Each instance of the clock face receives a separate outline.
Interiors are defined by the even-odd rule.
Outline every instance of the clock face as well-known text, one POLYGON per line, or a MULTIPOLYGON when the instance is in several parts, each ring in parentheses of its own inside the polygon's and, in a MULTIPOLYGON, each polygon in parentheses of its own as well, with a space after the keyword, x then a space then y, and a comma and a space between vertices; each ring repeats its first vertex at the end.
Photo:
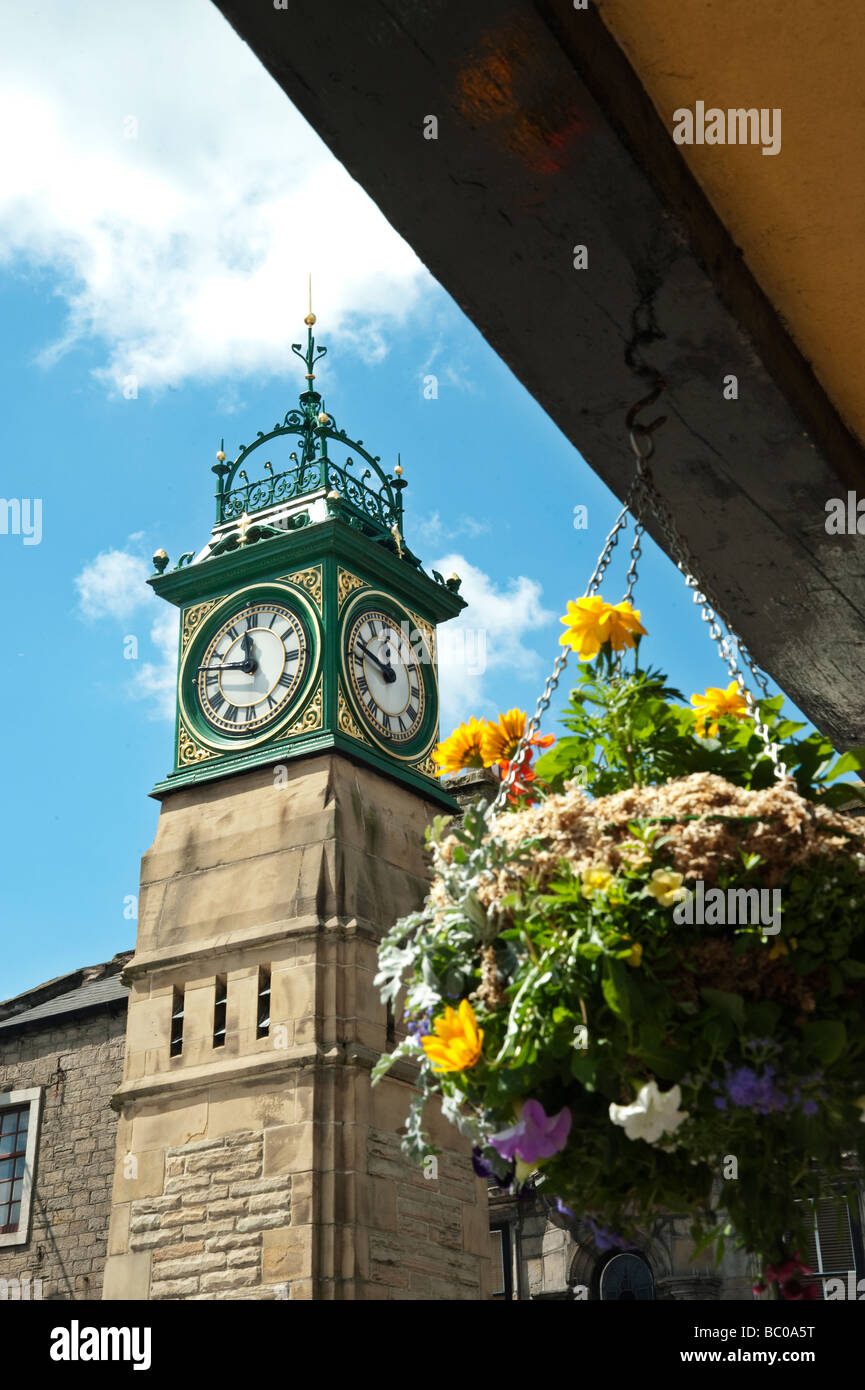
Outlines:
POLYGON ((388 744, 400 745, 416 737, 424 721, 425 701, 425 686, 419 659, 395 618, 379 609, 363 609, 351 622, 346 635, 345 662, 356 707, 377 738, 388 744))
POLYGON ((203 652, 195 679, 195 690, 201 715, 210 727, 222 734, 243 736, 258 732, 276 721, 285 713, 303 683, 309 660, 309 648, 303 624, 290 608, 275 601, 266 600, 247 604, 222 623, 203 652))

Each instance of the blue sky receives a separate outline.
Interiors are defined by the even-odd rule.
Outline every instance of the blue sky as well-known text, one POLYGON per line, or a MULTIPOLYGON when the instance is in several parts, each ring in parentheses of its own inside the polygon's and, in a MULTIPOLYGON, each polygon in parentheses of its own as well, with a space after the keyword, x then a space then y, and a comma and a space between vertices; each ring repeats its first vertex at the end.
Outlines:
MULTIPOLYGON (((145 587, 155 547, 173 557, 204 544, 213 520, 211 466, 222 435, 229 455, 295 404, 303 372, 289 345, 302 337, 307 270, 312 269, 319 338, 330 347, 317 382, 339 423, 392 465, 399 450, 407 476, 405 538, 427 567, 459 571, 470 606, 459 623, 486 636, 486 670, 453 661, 443 672, 444 733, 459 717, 533 705, 555 656, 565 601, 581 594, 619 505, 306 125, 207 0, 59 4, 52 0, 10 18, 0 60, 0 121, 13 120, 19 139, 0 150, 0 356, 4 387, 3 496, 42 501, 42 541, 0 534, 0 588, 8 701, 3 745, 1 998, 134 945, 135 925, 123 907, 136 894, 140 857, 153 839, 159 807, 147 792, 171 767, 175 614, 145 587), (424 398, 424 377, 438 376, 438 398, 424 398), (588 529, 572 525, 577 504, 588 507, 588 529), (128 636, 138 639, 138 659, 123 658, 128 636)), ((637 599, 650 634, 644 653, 686 693, 727 679, 690 596, 672 564, 648 541, 637 599)), ((624 553, 604 596, 621 598, 624 553)))

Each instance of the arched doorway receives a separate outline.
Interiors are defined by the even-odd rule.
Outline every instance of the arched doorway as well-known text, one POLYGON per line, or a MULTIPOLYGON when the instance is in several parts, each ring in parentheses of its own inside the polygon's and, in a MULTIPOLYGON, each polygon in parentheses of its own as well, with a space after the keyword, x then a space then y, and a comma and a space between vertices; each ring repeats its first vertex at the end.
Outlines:
POLYGON ((610 1301, 619 1301, 654 1300, 655 1296, 653 1274, 648 1262, 641 1256, 632 1252, 613 1254, 602 1268, 599 1281, 599 1299, 610 1301))

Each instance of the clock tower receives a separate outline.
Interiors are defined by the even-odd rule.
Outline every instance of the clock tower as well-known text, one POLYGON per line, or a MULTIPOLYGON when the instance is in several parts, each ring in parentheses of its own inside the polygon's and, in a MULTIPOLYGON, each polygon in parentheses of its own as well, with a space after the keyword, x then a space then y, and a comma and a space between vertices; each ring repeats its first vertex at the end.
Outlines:
POLYGON ((403 539, 403 471, 388 471, 324 409, 313 370, 327 350, 316 344, 309 312, 306 348, 292 348, 305 364, 305 388, 296 407, 229 461, 221 448, 216 462, 216 521, 207 544, 169 566, 164 551, 154 556, 156 594, 180 609, 174 766, 152 792, 162 803, 156 838, 142 862, 137 945, 124 976, 131 989, 123 1083, 114 1099, 120 1123, 104 1297, 111 1299, 441 1299, 486 1297, 489 1238, 485 1187, 447 1125, 432 1113, 428 1126, 442 1148, 436 1163, 420 1171, 403 1160, 398 1139, 414 1070, 407 1064, 371 1088, 370 1070, 398 1033, 374 986, 377 941, 397 917, 418 907, 427 889, 422 830, 435 812, 456 808, 437 782, 431 754, 439 732, 435 627, 463 609, 458 578, 425 573, 403 539))

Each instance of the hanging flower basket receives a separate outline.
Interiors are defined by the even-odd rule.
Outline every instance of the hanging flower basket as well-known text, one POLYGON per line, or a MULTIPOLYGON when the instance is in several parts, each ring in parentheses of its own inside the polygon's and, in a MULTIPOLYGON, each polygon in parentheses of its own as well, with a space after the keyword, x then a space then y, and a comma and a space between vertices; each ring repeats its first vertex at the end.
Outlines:
POLYGON ((799 1255, 812 1220, 808 1203, 839 1178, 848 1155, 865 1150, 865 824, 837 809, 860 792, 836 778, 863 765, 859 751, 837 759, 825 740, 781 716, 781 697, 755 700, 740 680, 693 698, 689 709, 660 673, 636 665, 643 624, 628 602, 614 606, 591 594, 569 607, 564 640, 583 660, 564 720, 567 734, 531 766, 535 722, 503 715, 496 735, 476 720, 439 748, 442 767, 495 764, 505 779, 494 810, 477 803, 456 826, 439 819, 430 834, 435 879, 424 909, 398 923, 381 945, 379 983, 387 1000, 403 996, 409 1037, 376 1068, 380 1076, 397 1056, 412 1058, 420 1069, 403 1148, 419 1160, 432 1151, 423 1127, 424 1102, 439 1095, 446 1115, 473 1143, 477 1168, 517 1188, 531 1177, 568 1212, 592 1222, 604 1240, 625 1245, 660 1213, 686 1214, 698 1249, 732 1240, 771 1264, 766 1276, 788 1297, 813 1296, 799 1255), (623 671, 623 652, 634 649, 634 667, 623 671))

